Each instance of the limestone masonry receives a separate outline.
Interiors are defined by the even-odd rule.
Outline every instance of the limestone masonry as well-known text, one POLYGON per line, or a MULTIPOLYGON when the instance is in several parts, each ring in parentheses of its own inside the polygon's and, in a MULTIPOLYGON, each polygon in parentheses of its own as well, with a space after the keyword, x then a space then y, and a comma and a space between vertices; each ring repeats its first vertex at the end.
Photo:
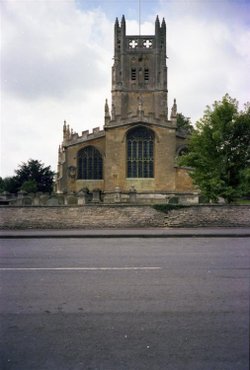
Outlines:
POLYGON ((132 228, 171 227, 175 228, 182 227, 241 227, 250 228, 250 205, 235 206, 223 205, 211 205, 206 206, 194 205, 179 209, 169 211, 167 214, 157 211, 150 206, 114 205, 85 205, 84 207, 80 206, 51 206, 47 207, 27 206, 0 206, 0 230, 37 229, 91 229, 114 228, 132 228))
POLYGON ((177 131, 176 124, 177 107, 175 99, 169 117, 166 54, 166 26, 164 17, 161 24, 157 15, 155 23, 155 35, 139 35, 131 36, 126 34, 126 23, 124 15, 119 23, 117 18, 114 27, 114 63, 112 69, 112 101, 110 106, 106 100, 104 110, 104 128, 95 127, 92 132, 84 131, 80 134, 75 133, 64 121, 63 132, 63 141, 59 148, 58 160, 57 193, 99 192, 101 201, 105 203, 125 203, 130 201, 135 193, 137 202, 145 203, 166 202, 173 196, 178 197, 187 202, 198 202, 197 192, 193 186, 187 170, 177 166, 176 159, 186 147, 186 136, 177 131))

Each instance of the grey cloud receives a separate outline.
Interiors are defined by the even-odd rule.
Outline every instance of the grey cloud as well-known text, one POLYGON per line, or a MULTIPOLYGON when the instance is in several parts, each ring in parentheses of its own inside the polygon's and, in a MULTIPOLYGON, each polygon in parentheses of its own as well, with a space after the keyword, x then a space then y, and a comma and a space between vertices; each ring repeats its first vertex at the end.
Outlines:
POLYGON ((98 67, 100 56, 93 50, 84 50, 69 56, 56 57, 50 60, 42 53, 34 53, 31 49, 27 48, 21 52, 17 46, 15 49, 5 51, 2 61, 3 87, 7 92, 25 99, 34 99, 46 96, 58 97, 59 98, 65 96, 75 90, 79 89, 88 91, 98 87, 99 82, 105 80, 103 73, 98 67))
POLYGON ((107 33, 102 30, 107 30, 107 21, 102 16, 102 23, 95 27, 95 13, 88 15, 75 11, 73 0, 71 4, 66 2, 59 6, 51 2, 45 4, 45 2, 33 3, 26 7, 17 2, 8 2, 4 10, 4 19, 2 29, 1 70, 3 78, 2 88, 4 92, 22 99, 34 99, 46 97, 61 98, 80 90, 88 92, 97 88, 99 83, 106 81, 105 72, 100 64, 105 56, 105 50, 102 46, 108 39, 107 33), (93 28, 95 32, 95 38, 92 39, 93 28), (96 28, 98 35, 97 39, 96 28))

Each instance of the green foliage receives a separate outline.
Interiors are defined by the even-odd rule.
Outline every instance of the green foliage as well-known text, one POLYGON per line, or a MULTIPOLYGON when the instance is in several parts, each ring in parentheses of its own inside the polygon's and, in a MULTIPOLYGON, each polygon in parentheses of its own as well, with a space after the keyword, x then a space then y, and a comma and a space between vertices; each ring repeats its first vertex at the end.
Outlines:
POLYGON ((241 205, 250 205, 250 199, 236 199, 236 202, 234 203, 241 205))
POLYGON ((0 179, 0 193, 4 191, 4 180, 1 176, 0 179))
POLYGON ((187 135, 188 135, 192 133, 194 128, 193 127, 190 121, 190 119, 189 117, 185 117, 182 113, 177 113, 177 131, 182 132, 187 135))
POLYGON ((33 193, 37 192, 38 187, 37 182, 33 179, 29 180, 28 180, 23 183, 21 187, 21 190, 26 192, 29 193, 33 193))
POLYGON ((2 189, 11 193, 15 193, 22 190, 29 192, 33 192, 37 191, 42 192, 51 192, 53 189, 53 181, 54 173, 49 166, 45 167, 40 161, 31 159, 26 163, 23 163, 19 165, 17 170, 15 170, 16 175, 12 177, 8 177, 2 180, 2 185, 0 181, 0 185, 2 189))
POLYGON ((52 170, 51 172, 50 166, 44 167, 44 164, 37 160, 33 160, 31 159, 26 163, 22 163, 16 171, 16 176, 21 184, 21 185, 26 181, 31 180, 35 180, 37 184, 37 191, 44 192, 51 192, 53 189, 53 178, 54 174, 52 170))
POLYGON ((188 153, 180 158, 180 164, 192 167, 193 169, 191 176, 195 184, 198 185, 204 195, 213 201, 217 201, 219 197, 223 197, 226 201, 231 202, 236 198, 249 193, 249 175, 250 153, 250 110, 249 105, 246 105, 244 111, 238 111, 238 102, 230 97, 229 95, 225 95, 222 100, 214 103, 213 108, 207 107, 201 120, 197 122, 197 127, 193 132, 190 138, 188 148, 188 153))
POLYGON ((174 204, 175 203, 171 204, 169 203, 167 204, 157 204, 153 205, 153 208, 158 211, 160 211, 164 213, 168 213, 169 211, 183 208, 188 207, 188 205, 174 204))
POLYGON ((5 191, 11 193, 16 193, 19 186, 19 184, 16 178, 17 177, 7 177, 3 179, 1 179, 0 190, 0 192, 4 192, 5 191))
POLYGON ((250 167, 245 169, 239 172, 241 173, 239 174, 240 178, 240 185, 241 193, 245 196, 250 197, 250 167))

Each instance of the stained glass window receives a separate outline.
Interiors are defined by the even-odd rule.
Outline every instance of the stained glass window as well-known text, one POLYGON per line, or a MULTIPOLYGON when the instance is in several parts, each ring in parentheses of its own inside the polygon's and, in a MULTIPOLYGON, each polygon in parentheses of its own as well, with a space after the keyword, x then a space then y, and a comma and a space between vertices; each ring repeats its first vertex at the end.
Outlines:
POLYGON ((151 130, 141 126, 136 128, 129 131, 127 135, 127 177, 132 178, 150 178, 154 177, 154 134, 151 130))
POLYGON ((92 146, 88 146, 78 152, 77 163, 78 161, 78 179, 102 179, 103 177, 103 164, 102 157, 100 153, 96 148, 92 146))

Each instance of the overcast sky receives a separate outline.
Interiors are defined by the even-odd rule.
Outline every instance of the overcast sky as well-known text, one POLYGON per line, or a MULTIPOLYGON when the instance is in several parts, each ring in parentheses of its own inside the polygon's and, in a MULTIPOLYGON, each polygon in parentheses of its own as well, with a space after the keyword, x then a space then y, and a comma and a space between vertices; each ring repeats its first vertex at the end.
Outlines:
MULTIPOLYGON (((126 17, 128 34, 138 34, 139 0, 101 0, 97 1, 73 0, 1 0, 1 162, 0 177, 13 176, 17 165, 30 159, 37 159, 56 170, 58 147, 62 140, 62 126, 65 119, 76 132, 103 126, 105 98, 111 99, 111 68, 113 61, 113 26, 116 15, 120 20, 123 13, 126 17)), ((228 93, 240 102, 240 107, 250 99, 250 0, 141 0, 141 25, 142 34, 154 34, 154 24, 157 13, 161 19, 165 17, 167 28, 168 75, 169 109, 175 97, 177 100, 178 111, 191 118, 193 123, 203 116, 204 108, 228 93)))

